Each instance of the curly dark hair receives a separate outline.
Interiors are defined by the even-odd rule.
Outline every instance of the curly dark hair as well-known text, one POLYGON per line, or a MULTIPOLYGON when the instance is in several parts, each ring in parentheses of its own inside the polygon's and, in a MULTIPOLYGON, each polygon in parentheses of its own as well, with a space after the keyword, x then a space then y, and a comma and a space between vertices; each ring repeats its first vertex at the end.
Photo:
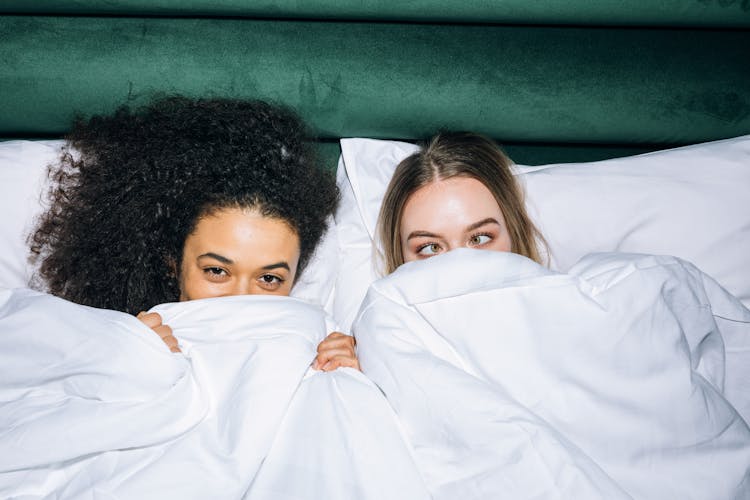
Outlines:
POLYGON ((180 268, 184 243, 201 217, 221 208, 249 207, 290 224, 300 239, 299 277, 325 230, 327 217, 335 210, 339 196, 333 175, 318 165, 302 122, 289 110, 260 101, 167 97, 135 110, 123 105, 111 115, 78 119, 68 137, 59 163, 49 168, 54 187, 50 191, 51 206, 42 216, 30 238, 31 260, 40 262, 39 277, 49 292, 80 304, 123 311, 134 314, 157 304, 179 300, 179 281, 175 270, 180 268))

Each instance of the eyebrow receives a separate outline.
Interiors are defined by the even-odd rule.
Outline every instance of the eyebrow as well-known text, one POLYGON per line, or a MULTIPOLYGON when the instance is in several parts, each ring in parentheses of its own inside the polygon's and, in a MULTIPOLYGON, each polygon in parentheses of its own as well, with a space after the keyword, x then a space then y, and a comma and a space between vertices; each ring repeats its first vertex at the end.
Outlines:
POLYGON ((494 224, 499 226, 500 224, 495 218, 489 217, 477 222, 476 222, 472 224, 466 228, 466 232, 472 231, 481 227, 488 224, 494 224))
POLYGON ((290 271, 290 267, 288 263, 284 261, 281 261, 276 263, 267 265, 262 267, 263 270, 270 270, 278 268, 283 268, 287 270, 288 271, 290 271))
POLYGON ((413 231, 409 235, 408 234, 407 241, 412 239, 415 238, 420 237, 437 238, 440 236, 439 235, 425 231, 413 231))
MULTIPOLYGON (((208 252, 198 256, 198 259, 205 257, 209 257, 217 260, 225 264, 234 264, 234 261, 223 256, 212 252, 208 252)), ((263 266, 261 269, 266 270, 270 270, 279 268, 283 268, 290 272, 290 267, 288 263, 284 261, 279 262, 263 266)))
MULTIPOLYGON (((469 232, 488 224, 494 224, 499 226, 500 224, 495 218, 489 217, 476 222, 471 224, 465 229, 465 232, 469 232)), ((440 235, 426 231, 421 231, 417 230, 412 232, 408 235, 407 240, 408 241, 414 238, 422 237, 433 238, 440 238, 440 235)))
POLYGON ((205 257, 209 257, 219 261, 225 264, 233 264, 234 262, 230 259, 218 254, 212 252, 208 252, 198 256, 197 260, 205 257))

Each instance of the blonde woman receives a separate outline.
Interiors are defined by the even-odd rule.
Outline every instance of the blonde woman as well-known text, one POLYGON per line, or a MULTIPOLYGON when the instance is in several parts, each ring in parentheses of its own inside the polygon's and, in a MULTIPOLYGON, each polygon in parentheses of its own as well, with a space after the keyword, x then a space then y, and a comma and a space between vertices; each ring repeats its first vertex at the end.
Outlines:
POLYGON ((397 414, 414 451, 415 460, 434 499, 539 498, 731 498, 748 491, 750 430, 725 391, 724 336, 743 326, 743 336, 750 333, 750 316, 742 304, 693 266, 674 257, 609 253, 588 254, 564 274, 544 266, 545 242, 526 212, 521 188, 513 176, 511 162, 491 140, 473 133, 440 134, 398 165, 381 207, 379 229, 387 276, 371 285, 353 326, 363 373, 378 385, 397 414), (714 314, 711 305, 727 305, 728 317, 714 314))
POLYGON ((379 234, 384 254, 385 272, 390 274, 403 263, 431 257, 460 247, 512 252, 542 263, 540 248, 546 248, 544 240, 526 212, 522 190, 516 181, 511 170, 512 162, 493 141, 481 135, 470 133, 443 133, 435 136, 420 150, 405 159, 399 164, 387 189, 379 216, 379 234))

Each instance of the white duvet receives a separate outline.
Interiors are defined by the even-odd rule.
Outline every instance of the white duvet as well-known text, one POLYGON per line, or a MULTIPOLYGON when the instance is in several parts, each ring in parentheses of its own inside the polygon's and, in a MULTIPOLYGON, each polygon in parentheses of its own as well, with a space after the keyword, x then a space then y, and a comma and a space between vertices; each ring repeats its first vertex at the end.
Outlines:
POLYGON ((184 354, 171 354, 154 333, 130 315, 80 306, 44 294, 18 289, 0 291, 0 498, 38 498, 131 499, 164 498, 343 499, 425 498, 429 496, 393 413, 378 389, 359 372, 344 368, 331 373, 308 372, 318 344, 327 333, 322 311, 296 299, 273 297, 233 297, 163 305, 155 308, 181 341, 184 354))
POLYGON ((416 462, 434 499, 618 498, 719 500, 750 497, 750 430, 745 420, 750 416, 750 311, 692 265, 674 258, 618 254, 598 254, 584 258, 566 274, 554 273, 516 254, 459 249, 427 261, 408 264, 371 286, 354 327, 362 369, 384 392, 396 412, 415 453, 416 462))

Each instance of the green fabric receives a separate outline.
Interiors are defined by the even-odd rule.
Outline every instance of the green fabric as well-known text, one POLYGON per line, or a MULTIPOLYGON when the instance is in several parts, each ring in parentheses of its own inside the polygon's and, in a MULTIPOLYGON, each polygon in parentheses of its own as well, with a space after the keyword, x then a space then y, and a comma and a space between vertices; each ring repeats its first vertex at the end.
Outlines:
POLYGON ((416 21, 431 22, 477 22, 481 23, 603 25, 750 27, 750 3, 746 0, 652 0, 629 1, 615 0, 469 0, 364 1, 360 0, 282 0, 249 2, 245 0, 122 0, 116 1, 86 0, 5 0, 0 6, 0 13, 73 14, 161 15, 277 17, 416 21))
MULTIPOLYGON (((501 144, 504 150, 516 163, 524 165, 542 165, 556 163, 588 162, 620 157, 625 157, 652 151, 660 148, 652 147, 624 147, 581 145, 576 146, 562 145, 548 145, 544 146, 536 145, 501 144)), ((317 144, 318 157, 323 168, 336 171, 341 151, 339 144, 335 142, 323 142, 317 144)))
MULTIPOLYGON (((588 145, 574 146, 560 145, 550 146, 502 144, 504 150, 516 163, 526 165, 539 165, 555 163, 586 162, 634 155, 654 150, 658 148, 595 146, 588 145)), ((324 142, 316 142, 314 146, 320 166, 325 169, 335 172, 341 152, 340 144, 336 141, 326 141, 324 142)), ((0 137, 0 142, 19 139, 28 140, 38 140, 40 137, 30 137, 4 138, 0 137)), ((47 137, 44 139, 58 139, 61 137, 47 137)))
POLYGON ((408 139, 423 138, 439 128, 477 130, 507 142, 638 144, 689 143, 750 133, 750 72, 748 68, 749 31, 529 27, 199 19, 0 16, 0 135, 40 135, 64 133, 75 113, 105 113, 126 102, 140 104, 155 94, 175 93, 269 99, 295 107, 323 139, 356 136, 408 139))

